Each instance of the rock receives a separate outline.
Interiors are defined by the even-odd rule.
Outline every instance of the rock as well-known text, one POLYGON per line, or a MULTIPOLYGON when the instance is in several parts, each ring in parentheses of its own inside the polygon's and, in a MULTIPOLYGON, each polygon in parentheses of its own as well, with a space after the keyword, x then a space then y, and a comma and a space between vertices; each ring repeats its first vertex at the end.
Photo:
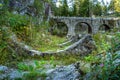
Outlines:
POLYGON ((4 72, 8 70, 9 69, 5 66, 1 66, 0 64, 0 72, 4 72))
POLYGON ((120 64, 120 59, 115 59, 117 60, 113 61, 113 63, 115 66, 119 66, 120 64))
MULTIPOLYGON (((83 78, 83 80, 92 80, 92 76, 96 73, 90 72, 88 72, 83 78)), ((94 80, 96 80, 95 78, 94 80)))
POLYGON ((48 80, 79 80, 79 77, 82 75, 78 72, 80 71, 74 66, 76 65, 72 64, 68 66, 65 66, 59 67, 53 70, 47 71, 47 76, 49 76, 45 79, 48 80))
POLYGON ((0 66, 0 80, 7 80, 5 79, 9 80, 13 80, 22 78, 22 74, 17 70, 15 69, 11 69, 5 66, 0 66))
POLYGON ((116 51, 115 54, 120 55, 120 51, 116 51))
MULTIPOLYGON (((78 70, 79 66, 76 64, 72 64, 67 66, 62 66, 54 69, 50 69, 45 72, 47 75, 46 79, 44 80, 79 80, 79 79, 81 75, 79 72, 79 68, 78 70)), ((0 66, 0 70, 5 72, 3 73, 0 72, 0 80, 4 80, 5 79, 9 80, 24 79, 24 78, 23 74, 27 73, 24 71, 19 72, 17 69, 11 69, 5 66, 0 66)), ((37 80, 43 80, 42 77, 41 75, 41 77, 37 77, 37 80)), ((40 75, 41 73, 38 69, 38 72, 40 72, 40 75)), ((30 71, 27 72, 28 74, 29 72, 30 71)))
MULTIPOLYGON (((14 14, 19 14, 23 15, 27 14, 31 16, 37 16, 36 13, 37 13, 36 9, 34 5, 35 0, 8 0, 9 5, 8 3, 9 6, 7 7, 9 8, 11 12, 17 12, 14 14)), ((0 1, 0 3, 3 2, 1 3, 5 3, 5 1, 0 1)), ((43 1, 38 1, 41 2, 43 1)))
POLYGON ((66 48, 65 51, 70 53, 73 52, 74 54, 79 53, 80 53, 81 56, 84 56, 90 53, 91 53, 92 50, 96 49, 96 45, 91 35, 87 34, 88 35, 85 35, 80 39, 76 42, 66 48), (75 52, 75 50, 76 50, 76 51, 75 52))
POLYGON ((117 51, 115 52, 116 56, 115 55, 116 58, 113 62, 113 63, 115 66, 119 66, 120 64, 120 51, 117 51))
POLYGON ((7 77, 7 73, 6 73, 8 70, 9 69, 5 66, 0 65, 0 80, 5 79, 3 78, 7 77))
POLYGON ((17 70, 13 70, 13 72, 12 70, 10 74, 8 74, 10 80, 19 79, 23 78, 22 77, 22 74, 17 70))

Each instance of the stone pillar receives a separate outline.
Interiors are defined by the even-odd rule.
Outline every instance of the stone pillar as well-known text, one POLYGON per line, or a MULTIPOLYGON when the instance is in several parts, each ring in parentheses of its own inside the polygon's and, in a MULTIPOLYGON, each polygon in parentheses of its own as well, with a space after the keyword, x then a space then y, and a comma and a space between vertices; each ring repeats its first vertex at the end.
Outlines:
POLYGON ((75 35, 74 26, 70 25, 66 25, 68 26, 68 34, 67 35, 75 36, 73 35, 75 35))
POLYGON ((92 33, 94 34, 98 32, 99 31, 99 27, 101 26, 98 25, 93 25, 92 28, 92 33))
POLYGON ((94 19, 91 24, 92 26, 92 33, 94 34, 98 32, 99 30, 100 25, 101 27, 101 23, 100 19, 96 19, 98 20, 94 19))
POLYGON ((119 22, 120 21, 116 20, 115 25, 116 28, 119 28, 119 22))
POLYGON ((67 38, 68 36, 68 38, 74 36, 75 36, 75 26, 73 21, 71 20, 69 20, 65 22, 68 28, 67 38))
POLYGON ((118 33, 120 28, 119 21, 117 20, 113 20, 113 25, 111 25, 111 29, 114 29, 115 27, 115 29, 118 33))

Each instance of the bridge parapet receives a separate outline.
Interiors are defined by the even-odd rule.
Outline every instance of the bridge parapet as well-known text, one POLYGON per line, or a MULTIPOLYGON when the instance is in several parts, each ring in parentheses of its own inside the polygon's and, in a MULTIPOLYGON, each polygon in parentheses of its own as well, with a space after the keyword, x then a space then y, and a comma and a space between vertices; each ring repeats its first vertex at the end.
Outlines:
POLYGON ((120 20, 120 18, 111 17, 107 18, 97 17, 67 17, 61 16, 63 17, 59 16, 53 16, 49 18, 58 19, 97 19, 110 20, 120 20))

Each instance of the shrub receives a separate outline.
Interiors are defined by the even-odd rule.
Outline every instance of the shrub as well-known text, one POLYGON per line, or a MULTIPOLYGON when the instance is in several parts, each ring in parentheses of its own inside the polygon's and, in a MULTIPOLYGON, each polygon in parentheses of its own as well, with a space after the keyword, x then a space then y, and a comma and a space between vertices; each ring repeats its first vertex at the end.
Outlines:
POLYGON ((100 53, 108 51, 111 47, 111 40, 110 42, 107 38, 107 33, 102 33, 104 34, 98 33, 94 35, 93 36, 93 37, 96 43, 97 48, 97 52, 100 53))
POLYGON ((119 61, 116 60, 120 59, 120 54, 115 54, 107 53, 105 57, 104 58, 103 62, 99 63, 101 64, 95 65, 93 66, 92 70, 93 74, 91 75, 90 80, 94 80, 92 79, 97 80, 118 80, 120 77, 120 72, 119 74, 120 70, 120 65, 119 61))

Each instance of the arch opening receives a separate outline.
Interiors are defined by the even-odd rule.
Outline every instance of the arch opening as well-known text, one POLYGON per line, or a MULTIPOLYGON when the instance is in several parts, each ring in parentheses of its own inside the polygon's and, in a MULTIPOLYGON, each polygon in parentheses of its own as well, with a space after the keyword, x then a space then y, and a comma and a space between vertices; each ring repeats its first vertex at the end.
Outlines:
POLYGON ((92 33, 92 29, 88 23, 84 22, 80 22, 76 24, 78 25, 75 26, 75 33, 78 34, 85 34, 92 33))
POLYGON ((103 33, 109 31, 110 31, 111 28, 107 25, 106 24, 103 24, 99 27, 99 31, 103 33))
POLYGON ((68 28, 66 24, 62 22, 54 22, 54 24, 52 24, 50 28, 50 32, 52 35, 56 35, 61 37, 65 37, 66 36, 68 32, 68 28))

